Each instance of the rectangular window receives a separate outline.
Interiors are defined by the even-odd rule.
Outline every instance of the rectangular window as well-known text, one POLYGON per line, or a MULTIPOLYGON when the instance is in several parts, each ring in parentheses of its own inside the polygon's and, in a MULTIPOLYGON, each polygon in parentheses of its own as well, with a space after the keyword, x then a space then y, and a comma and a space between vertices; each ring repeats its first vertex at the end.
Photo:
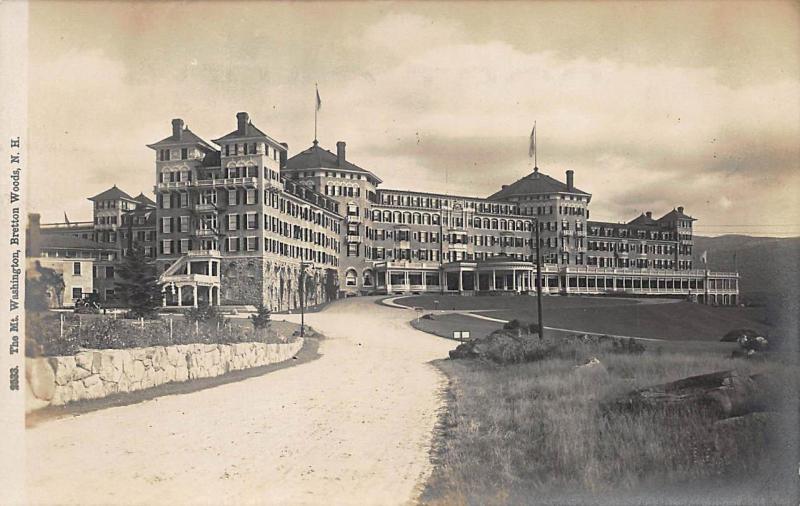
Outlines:
POLYGON ((114 267, 112 266, 107 266, 105 270, 105 277, 108 279, 113 279, 114 277, 114 267))
POLYGON ((72 292, 72 296, 73 300, 82 298, 82 288, 80 287, 73 287, 72 292))
POLYGON ((181 158, 182 160, 186 160, 188 157, 188 149, 186 148, 181 148, 181 158))
POLYGON ((255 213, 247 213, 246 216, 246 228, 249 230, 253 230, 258 228, 257 219, 257 214, 255 213))
POLYGON ((229 190, 228 193, 228 205, 233 206, 238 205, 238 191, 236 190, 229 190))
POLYGON ((162 233, 168 234, 171 233, 172 225, 172 219, 169 217, 163 217, 162 220, 162 233))
POLYGON ((178 195, 180 195, 180 207, 185 208, 189 207, 189 196, 188 192, 182 192, 178 195))
POLYGON ((170 193, 166 193, 162 195, 162 208, 165 209, 170 209, 171 207, 171 198, 172 194, 170 193))
POLYGON ((172 241, 170 240, 163 240, 162 243, 162 250, 163 254, 167 255, 172 254, 172 241))
POLYGON ((231 252, 235 252, 239 250, 239 238, 237 237, 229 237, 228 240, 228 251, 231 252))
POLYGON ((232 214, 231 214, 227 216, 228 222, 228 227, 227 227, 229 231, 233 231, 238 229, 238 219, 239 219, 238 215, 232 214))
POLYGON ((79 262, 73 262, 73 275, 81 275, 81 263, 79 262))
POLYGON ((257 241, 258 237, 252 236, 246 238, 246 247, 247 251, 257 251, 258 245, 257 241))
POLYGON ((257 202, 257 191, 254 189, 250 189, 246 190, 246 204, 249 205, 256 204, 257 202))
POLYGON ((190 251, 191 247, 190 246, 190 240, 188 239, 181 239, 179 244, 180 248, 180 252, 184 253, 190 251))
POLYGON ((189 230, 189 217, 187 216, 182 216, 179 218, 178 227, 178 232, 188 232, 189 230))

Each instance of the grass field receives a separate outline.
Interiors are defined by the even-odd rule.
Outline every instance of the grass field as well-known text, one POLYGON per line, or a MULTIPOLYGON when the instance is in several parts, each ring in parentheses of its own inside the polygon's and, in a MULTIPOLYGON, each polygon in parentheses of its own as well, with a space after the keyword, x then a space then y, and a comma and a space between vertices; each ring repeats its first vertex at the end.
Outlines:
POLYGON ((725 358, 721 354, 701 353, 647 353, 643 355, 606 354, 599 357, 609 372, 591 375, 576 373, 570 361, 555 359, 501 367, 478 361, 446 360, 436 364, 450 379, 448 402, 434 448, 435 469, 422 498, 425 504, 610 504, 736 504, 749 505, 796 504, 797 412, 797 388, 787 367, 725 358), (733 434, 719 431, 703 414, 691 411, 669 419, 652 413, 601 413, 600 402, 639 387, 671 381, 692 375, 735 368, 745 374, 767 370, 786 378, 786 400, 793 399, 789 419, 766 438, 757 430, 733 434))
MULTIPOLYGON (((544 326, 588 332, 680 341, 717 341, 728 331, 738 328, 752 328, 769 336, 775 330, 763 321, 763 313, 759 308, 715 307, 681 301, 677 302, 654 299, 646 300, 600 297, 551 297, 543 297, 544 326)), ((412 307, 445 310, 484 310, 483 315, 504 320, 518 319, 530 324, 537 320, 536 299, 530 296, 467 297, 455 296, 426 296, 399 298, 396 303, 412 307)), ((488 326, 476 321, 471 326, 480 329, 488 326)), ((457 323, 467 323, 466 319, 457 323)))

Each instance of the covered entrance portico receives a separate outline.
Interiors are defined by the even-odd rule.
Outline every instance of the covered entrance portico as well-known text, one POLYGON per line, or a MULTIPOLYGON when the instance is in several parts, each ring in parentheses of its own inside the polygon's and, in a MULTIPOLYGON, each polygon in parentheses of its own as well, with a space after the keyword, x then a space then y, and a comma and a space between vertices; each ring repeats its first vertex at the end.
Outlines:
POLYGON ((220 255, 218 251, 209 250, 207 251, 191 251, 177 260, 162 275, 159 280, 162 285, 162 307, 197 307, 201 305, 206 305, 216 306, 220 305, 220 255))

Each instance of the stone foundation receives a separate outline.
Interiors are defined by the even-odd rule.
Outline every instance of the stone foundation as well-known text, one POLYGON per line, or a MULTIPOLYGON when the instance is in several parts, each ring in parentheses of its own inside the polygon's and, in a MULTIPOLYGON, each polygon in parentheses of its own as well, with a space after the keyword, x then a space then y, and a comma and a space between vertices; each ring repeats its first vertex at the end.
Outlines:
POLYGON ((198 378, 216 377, 231 371, 263 366, 284 361, 295 355, 303 347, 303 339, 283 344, 269 344, 252 342, 231 344, 196 344, 113 350, 101 350, 83 351, 73 356, 26 358, 26 412, 50 405, 62 405, 79 400, 100 398, 115 394, 138 391, 173 382, 181 382, 198 378))
MULTIPOLYGON (((247 258, 222 259, 221 274, 221 301, 223 305, 257 305, 261 302, 272 311, 283 311, 300 309, 300 291, 299 287, 301 270, 299 263, 253 257, 247 258)), ((325 273, 323 269, 309 268, 306 272, 306 306, 315 305, 325 301, 325 273)))

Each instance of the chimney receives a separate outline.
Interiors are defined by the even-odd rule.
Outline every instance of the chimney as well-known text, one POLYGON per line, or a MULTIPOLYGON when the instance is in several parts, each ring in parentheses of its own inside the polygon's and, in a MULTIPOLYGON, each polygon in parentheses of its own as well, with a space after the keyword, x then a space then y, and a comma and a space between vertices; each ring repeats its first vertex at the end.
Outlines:
POLYGON ((645 214, 648 219, 652 219, 652 211, 647 211, 645 214))
POLYGON ((246 127, 249 122, 249 116, 247 112, 238 112, 236 116, 237 118, 237 132, 240 136, 244 136, 246 132, 246 127))
POLYGON ((684 208, 683 206, 679 206, 678 208, 677 206, 677 210, 679 213, 683 213, 684 212, 684 208))
POLYGON ((346 143, 343 141, 337 141, 337 163, 340 168, 344 167, 345 162, 346 158, 346 143))
POLYGON ((567 170, 566 172, 567 186, 567 190, 571 192, 572 191, 574 190, 574 171, 572 170, 567 170))
POLYGON ((286 167, 288 148, 288 143, 283 142, 279 144, 285 148, 281 151, 279 155, 280 159, 280 169, 284 169, 286 167))
POLYGON ((173 139, 178 141, 182 140, 182 134, 184 127, 184 121, 181 119, 172 119, 172 135, 173 139))
POLYGON ((27 237, 26 248, 26 256, 31 257, 39 257, 41 253, 40 224, 40 214, 36 213, 29 213, 28 216, 27 237))

